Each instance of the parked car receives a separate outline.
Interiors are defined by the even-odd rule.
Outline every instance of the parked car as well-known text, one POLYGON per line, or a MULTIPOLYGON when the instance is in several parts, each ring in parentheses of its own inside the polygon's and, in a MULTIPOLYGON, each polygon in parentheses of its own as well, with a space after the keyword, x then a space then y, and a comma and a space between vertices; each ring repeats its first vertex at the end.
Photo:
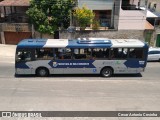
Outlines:
POLYGON ((148 58, 147 61, 160 61, 160 48, 149 48, 148 54, 148 58))

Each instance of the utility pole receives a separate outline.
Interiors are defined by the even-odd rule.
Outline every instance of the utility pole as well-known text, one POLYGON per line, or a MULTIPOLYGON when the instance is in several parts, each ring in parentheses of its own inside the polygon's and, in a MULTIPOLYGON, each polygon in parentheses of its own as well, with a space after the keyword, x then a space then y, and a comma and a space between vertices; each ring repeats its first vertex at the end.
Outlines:
POLYGON ((70 12, 70 25, 67 30, 68 30, 69 34, 69 38, 67 39, 73 39, 72 33, 73 34, 74 33, 76 29, 73 25, 73 20, 72 9, 70 12))

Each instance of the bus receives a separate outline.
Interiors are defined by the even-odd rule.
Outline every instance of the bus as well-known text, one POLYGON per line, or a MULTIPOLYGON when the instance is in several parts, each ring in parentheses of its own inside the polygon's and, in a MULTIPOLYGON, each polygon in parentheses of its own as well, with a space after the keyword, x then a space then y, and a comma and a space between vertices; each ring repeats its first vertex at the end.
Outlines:
POLYGON ((75 39, 71 40, 65 39, 26 39, 19 42, 16 49, 15 62, 15 75, 30 74, 34 74, 41 77, 47 76, 51 74, 100 74, 104 77, 109 77, 115 74, 136 74, 144 71, 147 63, 148 49, 148 45, 144 42, 137 39, 118 39, 96 38, 89 38, 85 39, 75 39))

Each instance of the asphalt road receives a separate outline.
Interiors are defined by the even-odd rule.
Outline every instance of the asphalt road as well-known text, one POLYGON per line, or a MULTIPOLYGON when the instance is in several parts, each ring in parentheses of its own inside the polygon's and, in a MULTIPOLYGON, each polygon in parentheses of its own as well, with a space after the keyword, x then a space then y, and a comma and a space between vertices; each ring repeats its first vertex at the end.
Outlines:
POLYGON ((148 63, 146 70, 144 73, 137 75, 115 75, 110 78, 103 78, 98 75, 55 75, 48 77, 41 78, 34 76, 28 76, 14 77, 14 57, 1 57, 0 60, 0 111, 10 111, 14 110, 25 111, 159 111, 160 109, 160 62, 152 62, 148 63))

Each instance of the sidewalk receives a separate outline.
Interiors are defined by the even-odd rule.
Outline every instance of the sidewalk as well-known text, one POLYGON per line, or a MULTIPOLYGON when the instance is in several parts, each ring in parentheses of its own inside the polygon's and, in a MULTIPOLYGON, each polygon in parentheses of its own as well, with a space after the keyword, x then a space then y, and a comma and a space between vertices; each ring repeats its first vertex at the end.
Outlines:
POLYGON ((0 56, 3 57, 15 57, 15 55, 16 45, 10 45, 0 44, 0 56))

